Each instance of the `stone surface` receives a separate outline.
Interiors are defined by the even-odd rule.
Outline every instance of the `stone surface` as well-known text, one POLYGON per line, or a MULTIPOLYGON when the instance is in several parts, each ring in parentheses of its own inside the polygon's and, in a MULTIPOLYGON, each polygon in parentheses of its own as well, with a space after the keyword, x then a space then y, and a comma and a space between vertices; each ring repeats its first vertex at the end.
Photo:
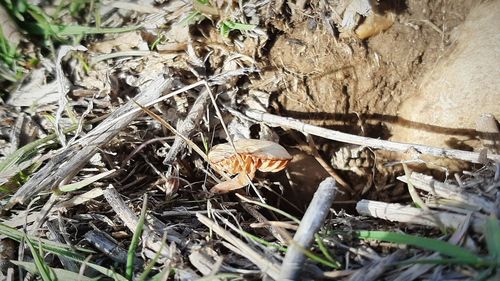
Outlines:
POLYGON ((481 147, 480 143, 475 136, 476 122, 482 114, 493 114, 498 121, 500 117, 500 33, 497 29, 500 25, 500 1, 490 1, 472 9, 465 22, 457 31, 455 43, 443 57, 439 59, 422 80, 419 93, 403 102, 399 110, 399 117, 403 119, 392 131, 393 135, 392 140, 446 147, 468 149, 481 147))

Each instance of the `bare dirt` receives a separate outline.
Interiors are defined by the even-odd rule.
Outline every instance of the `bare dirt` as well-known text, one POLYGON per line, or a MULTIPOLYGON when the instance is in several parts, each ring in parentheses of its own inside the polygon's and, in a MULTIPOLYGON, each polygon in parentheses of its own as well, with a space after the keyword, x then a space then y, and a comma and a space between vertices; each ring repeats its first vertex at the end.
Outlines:
MULTIPOLYGON (((302 20, 291 25, 275 24, 281 27, 269 48, 268 59, 263 61, 262 80, 273 80, 278 103, 285 114, 314 124, 330 127, 339 126, 353 133, 362 134, 373 137, 388 137, 388 131, 380 127, 380 123, 386 124, 398 122, 397 113, 401 102, 415 94, 422 76, 444 52, 449 44, 448 38, 452 30, 462 23, 474 1, 409 1, 405 4, 399 2, 391 8, 398 14, 392 27, 382 33, 363 41, 351 36, 336 38, 329 33, 320 17, 320 11, 310 8, 302 20)), ((262 90, 269 90, 268 83, 263 83, 262 90)))
MULTIPOLYGON (((261 80, 253 81, 252 88, 273 93, 273 109, 283 115, 299 119, 308 123, 355 134, 384 139, 399 138, 393 135, 393 125, 417 127, 422 124, 411 124, 397 115, 403 102, 418 94, 423 77, 433 68, 435 63, 452 45, 450 38, 453 31, 462 25, 475 1, 394 1, 379 14, 390 13, 396 16, 394 24, 386 31, 362 41, 353 34, 331 33, 322 19, 322 10, 314 6, 306 8, 303 16, 295 17, 291 23, 285 24, 281 21, 271 22, 274 33, 264 50, 264 58, 260 60, 261 80)), ((365 150, 365 156, 354 156, 350 153, 345 157, 343 167, 332 163, 353 186, 356 196, 344 196, 341 201, 365 197, 393 201, 408 199, 403 185, 395 180, 395 176, 402 173, 400 166, 392 167, 385 165, 388 161, 398 159, 401 155, 382 153, 375 154, 365 150), (380 192, 389 188, 391 192, 380 192)), ((290 165, 296 168, 291 172, 292 182, 297 183, 297 188, 291 187, 295 203, 301 205, 308 202, 321 178, 328 174, 316 165, 312 165, 305 155, 290 165), (323 171, 321 176, 313 176, 319 171, 323 171), (309 163, 303 166, 300 162, 309 163)), ((339 148, 344 145, 317 140, 324 144, 322 152, 326 159, 339 162, 339 148)), ((429 165, 423 169, 435 168, 429 165)))
MULTIPOLYGON (((314 137, 308 138, 302 132, 251 121, 243 116, 242 106, 254 107, 248 101, 260 93, 263 97, 253 104, 263 110, 316 125, 358 135, 393 140, 399 137, 394 125, 420 128, 421 124, 401 119, 401 107, 410 100, 418 99, 425 77, 453 47, 453 34, 466 20, 477 1, 428 1, 406 0, 370 1, 376 14, 387 22, 382 33, 360 40, 356 34, 338 30, 347 1, 335 0, 306 1, 266 1, 264 8, 255 8, 261 1, 242 1, 255 10, 260 33, 231 31, 230 38, 222 37, 216 25, 218 18, 206 19, 189 25, 176 25, 180 14, 190 12, 191 6, 182 1, 169 8, 178 14, 161 24, 162 28, 122 35, 86 47, 100 55, 118 46, 136 48, 144 43, 145 32, 151 32, 150 45, 160 36, 167 38, 151 53, 144 57, 99 60, 81 80, 71 77, 76 87, 69 95, 70 103, 83 119, 90 120, 83 139, 87 142, 97 126, 116 122, 107 115, 122 107, 127 100, 149 89, 149 79, 167 76, 173 79, 168 92, 202 80, 210 81, 215 98, 214 106, 209 102, 202 87, 185 92, 155 107, 165 125, 177 127, 181 133, 173 134, 149 117, 137 117, 121 130, 105 130, 115 135, 114 139, 99 145, 90 161, 67 157, 82 150, 83 143, 73 143, 54 154, 48 146, 40 156, 45 164, 22 188, 43 186, 46 190, 111 169, 117 170, 112 176, 95 183, 92 190, 53 196, 58 204, 48 201, 46 206, 55 206, 47 216, 53 224, 53 212, 57 211, 59 231, 71 234, 73 242, 97 249, 96 258, 125 267, 126 261, 116 261, 106 253, 127 248, 137 228, 127 221, 147 208, 150 241, 143 241, 143 261, 152 259, 162 235, 167 232, 168 259, 159 270, 175 271, 179 280, 189 280, 234 268, 243 278, 260 280, 265 269, 259 268, 261 260, 282 262, 281 254, 267 246, 254 248, 262 255, 255 260, 224 235, 209 233, 208 228, 215 229, 195 217, 207 212, 210 218, 228 231, 243 237, 236 229, 243 229, 264 239, 287 244, 283 237, 291 236, 294 226, 280 213, 249 205, 232 193, 215 195, 208 192, 220 178, 200 156, 186 146, 173 149, 182 134, 206 151, 233 138, 232 133, 240 133, 247 138, 261 138, 263 134, 285 147, 294 156, 288 168, 277 173, 257 173, 253 182, 259 188, 234 191, 254 199, 261 193, 268 204, 301 218, 320 182, 336 172, 350 187, 345 187, 337 180, 339 191, 333 206, 337 213, 326 223, 331 251, 346 267, 342 274, 364 274, 383 256, 391 252, 394 246, 381 243, 370 244, 351 235, 353 229, 379 230, 388 228, 428 237, 444 237, 434 228, 403 221, 392 223, 386 217, 374 218, 355 209, 362 198, 392 203, 412 204, 407 185, 395 179, 402 174, 401 155, 314 137), (111 243, 113 251, 102 250, 88 237, 100 230, 120 241, 111 243), (84 163, 74 166, 63 181, 61 171, 79 160, 84 163), (66 208, 69 196, 83 201, 66 208), (226 71, 252 69, 229 76, 226 71), (83 112, 87 106, 93 110, 88 117, 83 112), (229 133, 222 131, 222 121, 229 127, 229 133), (215 116, 215 108, 220 109, 222 117, 215 116), (198 102, 208 104, 193 110, 198 102), (219 74, 228 76, 216 83, 219 74), (113 195, 125 201, 110 199, 113 195), (95 190, 94 197, 85 197, 95 190), (280 2, 287 7, 278 9, 280 2)), ((409 167, 439 180, 445 175, 451 186, 483 195, 484 201, 493 206, 498 187, 498 166, 486 166, 478 172, 453 169, 449 163, 440 167, 416 152, 416 160, 427 162, 427 167, 409 167), (446 174, 450 170, 460 171, 455 174, 446 174)), ((449 271, 454 277, 479 275, 477 267, 440 267, 420 279, 427 279, 449 271)), ((469 215, 464 221, 491 213, 492 207, 463 209, 456 204, 434 209, 469 215)), ((19 122, 0 106, 0 135, 8 136, 19 122)), ((472 252, 486 252, 483 235, 458 233, 473 246, 472 252)), ((426 191, 419 191, 427 202, 449 202, 449 197, 426 191)), ((214 1, 210 3, 237 12, 236 1, 214 1)), ((24 211, 19 211, 10 219, 27 224, 24 211)), ((42 207, 43 196, 29 204, 32 211, 42 207)), ((422 254, 406 246, 407 259, 422 254)), ((49 104, 52 109, 37 112, 56 112, 56 99, 49 104)), ((370 18, 362 18, 355 25, 370 23, 370 18)), ((39 223, 33 215, 30 227, 39 223)), ((333 270, 319 264, 321 270, 333 270)), ((250 14, 241 19, 250 20, 250 14)))

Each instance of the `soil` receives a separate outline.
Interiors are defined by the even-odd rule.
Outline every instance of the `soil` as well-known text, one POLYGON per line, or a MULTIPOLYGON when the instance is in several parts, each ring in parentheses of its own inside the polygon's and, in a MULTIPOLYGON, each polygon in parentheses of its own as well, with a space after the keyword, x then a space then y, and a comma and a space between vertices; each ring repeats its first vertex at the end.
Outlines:
MULTIPOLYGON (((282 22, 276 23, 276 36, 269 49, 267 60, 263 60, 262 80, 272 79, 276 85, 274 91, 281 110, 288 116, 303 120, 313 124, 329 127, 339 126, 348 132, 375 137, 389 137, 390 132, 380 127, 381 121, 384 125, 396 122, 398 109, 402 101, 415 94, 422 76, 444 52, 449 44, 448 37, 452 30, 462 23, 474 1, 409 1, 405 4, 400 3, 393 7, 398 14, 392 27, 382 33, 363 41, 358 40, 353 36, 336 38, 328 33, 320 19, 320 11, 310 8, 308 16, 290 26, 279 27, 282 22)), ((262 83, 263 87, 255 86, 262 90, 268 90, 268 83, 262 83)))
MULTIPOLYGON (((401 153, 385 152, 304 135, 300 132, 251 122, 237 116, 238 105, 252 107, 249 100, 254 98, 254 105, 260 109, 316 125, 362 136, 386 139, 398 138, 394 125, 405 126, 400 114, 405 101, 418 96, 425 76, 452 47, 452 33, 460 27, 477 1, 431 0, 371 0, 378 17, 385 20, 383 32, 361 40, 355 34, 338 29, 343 9, 341 0, 285 1, 288 7, 276 8, 281 1, 267 1, 272 11, 253 7, 262 33, 257 38, 231 31, 232 40, 223 37, 214 25, 219 19, 205 20, 189 26, 171 25, 162 36, 167 42, 153 54, 143 57, 100 61, 81 79, 72 78, 76 87, 69 97, 75 111, 95 106, 89 116, 79 112, 82 119, 91 120, 89 127, 109 121, 106 117, 138 93, 149 87, 149 79, 165 75, 173 79, 169 91, 206 79, 212 79, 216 107, 223 113, 219 119, 210 103, 195 121, 191 121, 193 103, 200 101, 201 88, 180 94, 154 108, 165 122, 178 128, 194 126, 184 135, 206 151, 214 144, 228 141, 228 135, 239 133, 245 138, 266 136, 283 146, 294 156, 287 168, 277 173, 257 173, 254 181, 267 203, 301 218, 320 182, 332 175, 332 168, 349 186, 337 181, 339 192, 333 205, 335 217, 326 222, 325 233, 335 258, 345 262, 345 269, 362 273, 394 249, 394 245, 368 244, 350 234, 357 229, 392 229, 425 237, 444 237, 436 228, 405 222, 392 223, 385 219, 357 216, 356 205, 362 198, 406 205, 412 202, 406 184, 395 179, 402 174, 401 153), (227 75, 220 84, 216 84, 217 74, 227 75), (244 75, 223 73, 243 69, 244 75), (227 125, 229 133, 222 131, 221 121, 227 125)), ((295 226, 277 212, 247 204, 233 193, 213 195, 208 192, 219 177, 202 158, 186 146, 176 151, 174 144, 181 138, 161 127, 157 121, 145 116, 136 119, 118 133, 113 140, 99 145, 99 150, 89 162, 67 158, 76 149, 82 149, 82 143, 72 143, 58 152, 41 154, 47 163, 20 190, 37 182, 47 190, 63 181, 60 171, 71 162, 81 161, 70 173, 77 184, 97 172, 116 169, 113 175, 94 183, 91 191, 103 191, 109 196, 86 199, 87 191, 67 193, 84 201, 68 208, 63 203, 71 202, 60 194, 44 204, 58 210, 58 227, 75 241, 97 250, 97 258, 111 264, 120 263, 102 254, 127 247, 136 229, 127 222, 145 206, 140 204, 148 198, 148 226, 144 236, 142 258, 151 259, 152 247, 168 229, 169 259, 156 269, 190 275, 186 280, 232 268, 258 280, 262 272, 252 273, 248 261, 250 257, 229 240, 222 242, 221 234, 214 235, 193 213, 208 211, 209 218, 235 234, 237 227, 268 240, 281 241, 283 237, 276 229, 295 226), (109 251, 102 250, 87 237, 98 230, 108 233, 119 242, 109 251), (111 202, 109 194, 121 195, 125 202, 111 202), (165 160, 172 151, 175 159, 165 160), (282 220, 284 224, 270 224, 282 220)), ((419 160, 428 161, 426 167, 410 166, 412 171, 423 172, 437 180, 451 179, 465 191, 469 189, 492 205, 498 188, 498 166, 486 166, 478 171, 449 174, 450 162, 441 166, 419 154, 419 160)), ((0 107, 0 148, 7 145, 7 138, 18 122, 8 107, 0 107)), ((100 53, 131 42, 147 36, 137 32, 133 37, 129 34, 93 46, 100 53)), ((441 209, 467 215, 466 222, 486 215, 490 210, 443 204, 441 209)), ((428 279, 446 271, 473 277, 481 267, 442 267, 419 278, 428 279)), ((267 259, 280 262, 281 254, 268 244, 262 247, 248 240, 249 245, 267 259)), ((459 228, 463 240, 474 246, 471 252, 486 253, 484 239, 469 235, 459 228)), ((24 211, 15 210, 12 220, 27 224, 24 211)), ((27 209, 43 212, 42 200, 36 199, 27 209)), ((179 0, 179 7, 175 21, 191 7, 179 0)), ((249 198, 257 195, 252 188, 236 190, 249 198)), ((425 256, 411 247, 407 247, 408 257, 425 256)), ((444 198, 430 192, 419 191, 427 199, 444 198)), ((237 1, 210 1, 231 8, 237 1)), ((56 112, 56 99, 49 104, 53 109, 36 113, 56 112)), ((156 41, 156 27, 152 29, 150 45, 156 41)), ((38 217, 33 217, 30 227, 38 225, 38 217)), ((360 24, 370 23, 369 18, 360 18, 360 24)), ((333 270, 323 264, 320 269, 333 270)), ((169 21, 158 25, 169 26, 169 21)))
MULTIPOLYGON (((385 13, 396 14, 394 24, 386 31, 362 41, 353 34, 331 34, 322 22, 321 10, 313 6, 305 9, 305 15, 296 17, 290 25, 279 21, 271 22, 274 33, 264 51, 265 58, 260 60, 261 79, 253 82, 252 89, 272 92, 274 110, 285 116, 296 118, 308 123, 364 136, 387 139, 394 137, 391 127, 396 124, 403 125, 397 113, 402 103, 410 97, 417 95, 423 76, 446 51, 451 46, 450 35, 464 21, 475 1, 396 1, 392 1, 385 13)), ((342 201, 361 197, 393 201, 408 199, 404 186, 395 180, 395 175, 402 174, 401 167, 389 167, 385 165, 388 161, 400 158, 400 154, 367 152, 370 158, 386 159, 364 167, 364 173, 354 173, 361 166, 358 159, 345 159, 346 166, 341 175, 352 184, 356 192, 354 196, 343 196, 342 201), (391 192, 380 192, 388 188, 391 192)), ((294 201, 299 205, 307 204, 319 182, 308 175, 317 173, 318 165, 301 165, 291 163, 300 173, 292 173, 292 182, 300 183, 301 189, 292 191, 293 197, 303 199, 294 201)), ((343 145, 317 139, 323 146, 322 154, 333 162, 335 155, 343 145)), ((444 176, 440 170, 434 176, 444 176)))

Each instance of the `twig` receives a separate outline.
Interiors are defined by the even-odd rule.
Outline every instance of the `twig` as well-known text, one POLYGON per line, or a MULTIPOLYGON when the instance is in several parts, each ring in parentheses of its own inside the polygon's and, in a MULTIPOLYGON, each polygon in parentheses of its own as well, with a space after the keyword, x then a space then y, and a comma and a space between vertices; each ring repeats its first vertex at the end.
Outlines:
MULTIPOLYGON (((64 180, 72 177, 77 174, 80 170, 90 159, 97 151, 100 146, 105 144, 142 113, 140 109, 132 113, 128 113, 137 109, 134 101, 129 101, 113 113, 104 121, 96 127, 85 137, 62 149, 42 168, 29 179, 10 199, 4 208, 9 209, 18 203, 24 203, 32 197, 40 192, 48 190, 56 186, 64 180), (126 115, 128 117, 120 117, 126 115)), ((159 97, 165 89, 169 88, 173 80, 171 79, 164 79, 162 74, 150 83, 145 91, 138 95, 136 101, 142 104, 147 104, 151 101, 159 97)))
MULTIPOLYGON (((444 198, 462 203, 476 210, 480 210, 481 209, 490 214, 494 214, 496 209, 494 201, 488 201, 485 197, 467 192, 454 185, 440 182, 435 180, 430 176, 413 172, 410 178, 412 184, 417 188, 439 197, 444 198)), ((401 176, 396 179, 406 183, 408 182, 407 176, 401 176)))
MULTIPOLYGON (((464 151, 453 149, 447 149, 415 144, 402 143, 376 139, 349 134, 312 125, 307 124, 292 118, 283 117, 256 110, 249 109, 245 111, 245 115, 257 121, 266 123, 271 125, 291 128, 306 133, 326 138, 331 140, 375 148, 401 152, 406 152, 413 149, 422 154, 427 154, 439 157, 448 157, 475 163, 482 163, 481 159, 485 159, 479 153, 464 151)), ((488 154, 487 158, 493 161, 500 161, 500 155, 496 154, 488 154)))
MULTIPOLYGON (((121 264, 126 264, 127 258, 127 250, 123 248, 115 241, 104 233, 96 230, 91 230, 84 234, 84 239, 101 252, 112 259, 112 260, 121 264)), ((140 262, 139 259, 135 261, 140 262)))
MULTIPOLYGON (((132 210, 128 208, 126 204, 120 196, 120 195, 112 185, 104 190, 104 196, 109 204, 115 212, 119 218, 123 221, 125 226, 132 232, 136 230, 139 219, 132 210)), ((165 257, 169 256, 169 250, 165 247, 161 247, 161 238, 157 234, 150 230, 148 224, 145 224, 142 236, 144 246, 152 250, 156 253, 161 250, 162 252, 162 256, 165 257)))
POLYGON ((355 194, 355 192, 345 180, 336 173, 334 169, 330 167, 330 166, 321 156, 318 151, 316 147, 316 145, 311 135, 308 135, 307 138, 308 143, 312 154, 318 163, 324 168, 326 172, 330 174, 330 176, 334 178, 337 183, 352 194, 355 194))
MULTIPOLYGON (((374 217, 386 220, 436 227, 436 216, 442 222, 445 227, 457 229, 468 217, 465 215, 439 211, 431 211, 429 212, 422 209, 398 204, 392 204, 376 201, 362 200, 357 203, 356 208, 357 212, 361 215, 374 217)), ((485 221, 481 216, 474 216, 471 223, 472 228, 475 232, 482 233, 485 221)))
MULTIPOLYGON (((410 178, 412 172, 405 163, 402 163, 406 178, 406 181, 408 188, 409 193, 414 203, 424 211, 428 214, 432 215, 431 209, 429 208, 421 198, 415 188, 410 178)), ((436 216, 432 216, 434 219, 435 224, 439 227, 442 232, 446 232, 445 227, 441 220, 436 216)))
POLYGON ((219 235, 239 250, 239 254, 240 253, 261 269, 261 271, 269 275, 272 279, 278 280, 279 270, 279 266, 267 260, 265 256, 257 252, 249 246, 244 242, 205 216, 201 214, 196 214, 199 221, 219 235))
POLYGON ((379 280, 378 278, 386 271, 388 266, 394 263, 404 257, 404 250, 399 250, 385 257, 373 261, 369 264, 365 266, 358 270, 347 279, 349 281, 366 281, 379 280))
POLYGON ((240 203, 243 208, 252 216, 258 221, 262 223, 266 224, 266 227, 273 236, 279 241, 284 244, 286 244, 291 240, 291 236, 286 230, 279 226, 275 225, 269 224, 267 218, 257 211, 257 209, 253 206, 247 203, 240 199, 240 203))
POLYGON ((183 148, 185 143, 185 139, 179 135, 181 135, 187 138, 194 132, 198 124, 202 117, 209 100, 208 90, 204 90, 198 97, 191 108, 186 118, 178 124, 177 129, 178 135, 176 135, 174 142, 170 148, 168 153, 165 158, 163 162, 165 164, 169 164, 173 162, 176 158, 178 154, 183 148))
POLYGON ((335 197, 337 191, 335 181, 333 178, 330 177, 321 182, 302 220, 291 244, 283 261, 280 273, 279 280, 298 280, 305 260, 304 250, 309 248, 313 240, 316 233, 322 225, 327 215, 335 197))

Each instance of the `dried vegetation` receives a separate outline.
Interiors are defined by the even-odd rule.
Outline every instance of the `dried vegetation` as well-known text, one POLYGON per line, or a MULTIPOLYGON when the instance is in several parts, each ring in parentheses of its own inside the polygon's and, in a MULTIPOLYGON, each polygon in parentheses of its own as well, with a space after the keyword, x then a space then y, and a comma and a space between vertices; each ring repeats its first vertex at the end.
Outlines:
MULTIPOLYGON (((0 203, 2 210, 0 229, 0 276, 12 280, 27 278, 71 280, 103 277, 120 280, 429 280, 494 279, 499 276, 500 238, 499 212, 500 160, 496 145, 467 151, 454 147, 443 148, 390 141, 392 124, 415 125, 397 118, 399 104, 418 90, 418 79, 451 44, 451 30, 463 22, 475 1, 301 1, 268 0, 264 1, 175 0, 163 1, 64 3, 39 2, 40 6, 17 11, 51 31, 38 36, 27 33, 8 1, 1 1, 3 38, 18 48, 5 48, 1 71, 3 89, 0 110, 0 203)), ((498 139, 498 131, 489 131, 488 143, 498 139)), ((486 135, 470 130, 478 142, 486 135)))

